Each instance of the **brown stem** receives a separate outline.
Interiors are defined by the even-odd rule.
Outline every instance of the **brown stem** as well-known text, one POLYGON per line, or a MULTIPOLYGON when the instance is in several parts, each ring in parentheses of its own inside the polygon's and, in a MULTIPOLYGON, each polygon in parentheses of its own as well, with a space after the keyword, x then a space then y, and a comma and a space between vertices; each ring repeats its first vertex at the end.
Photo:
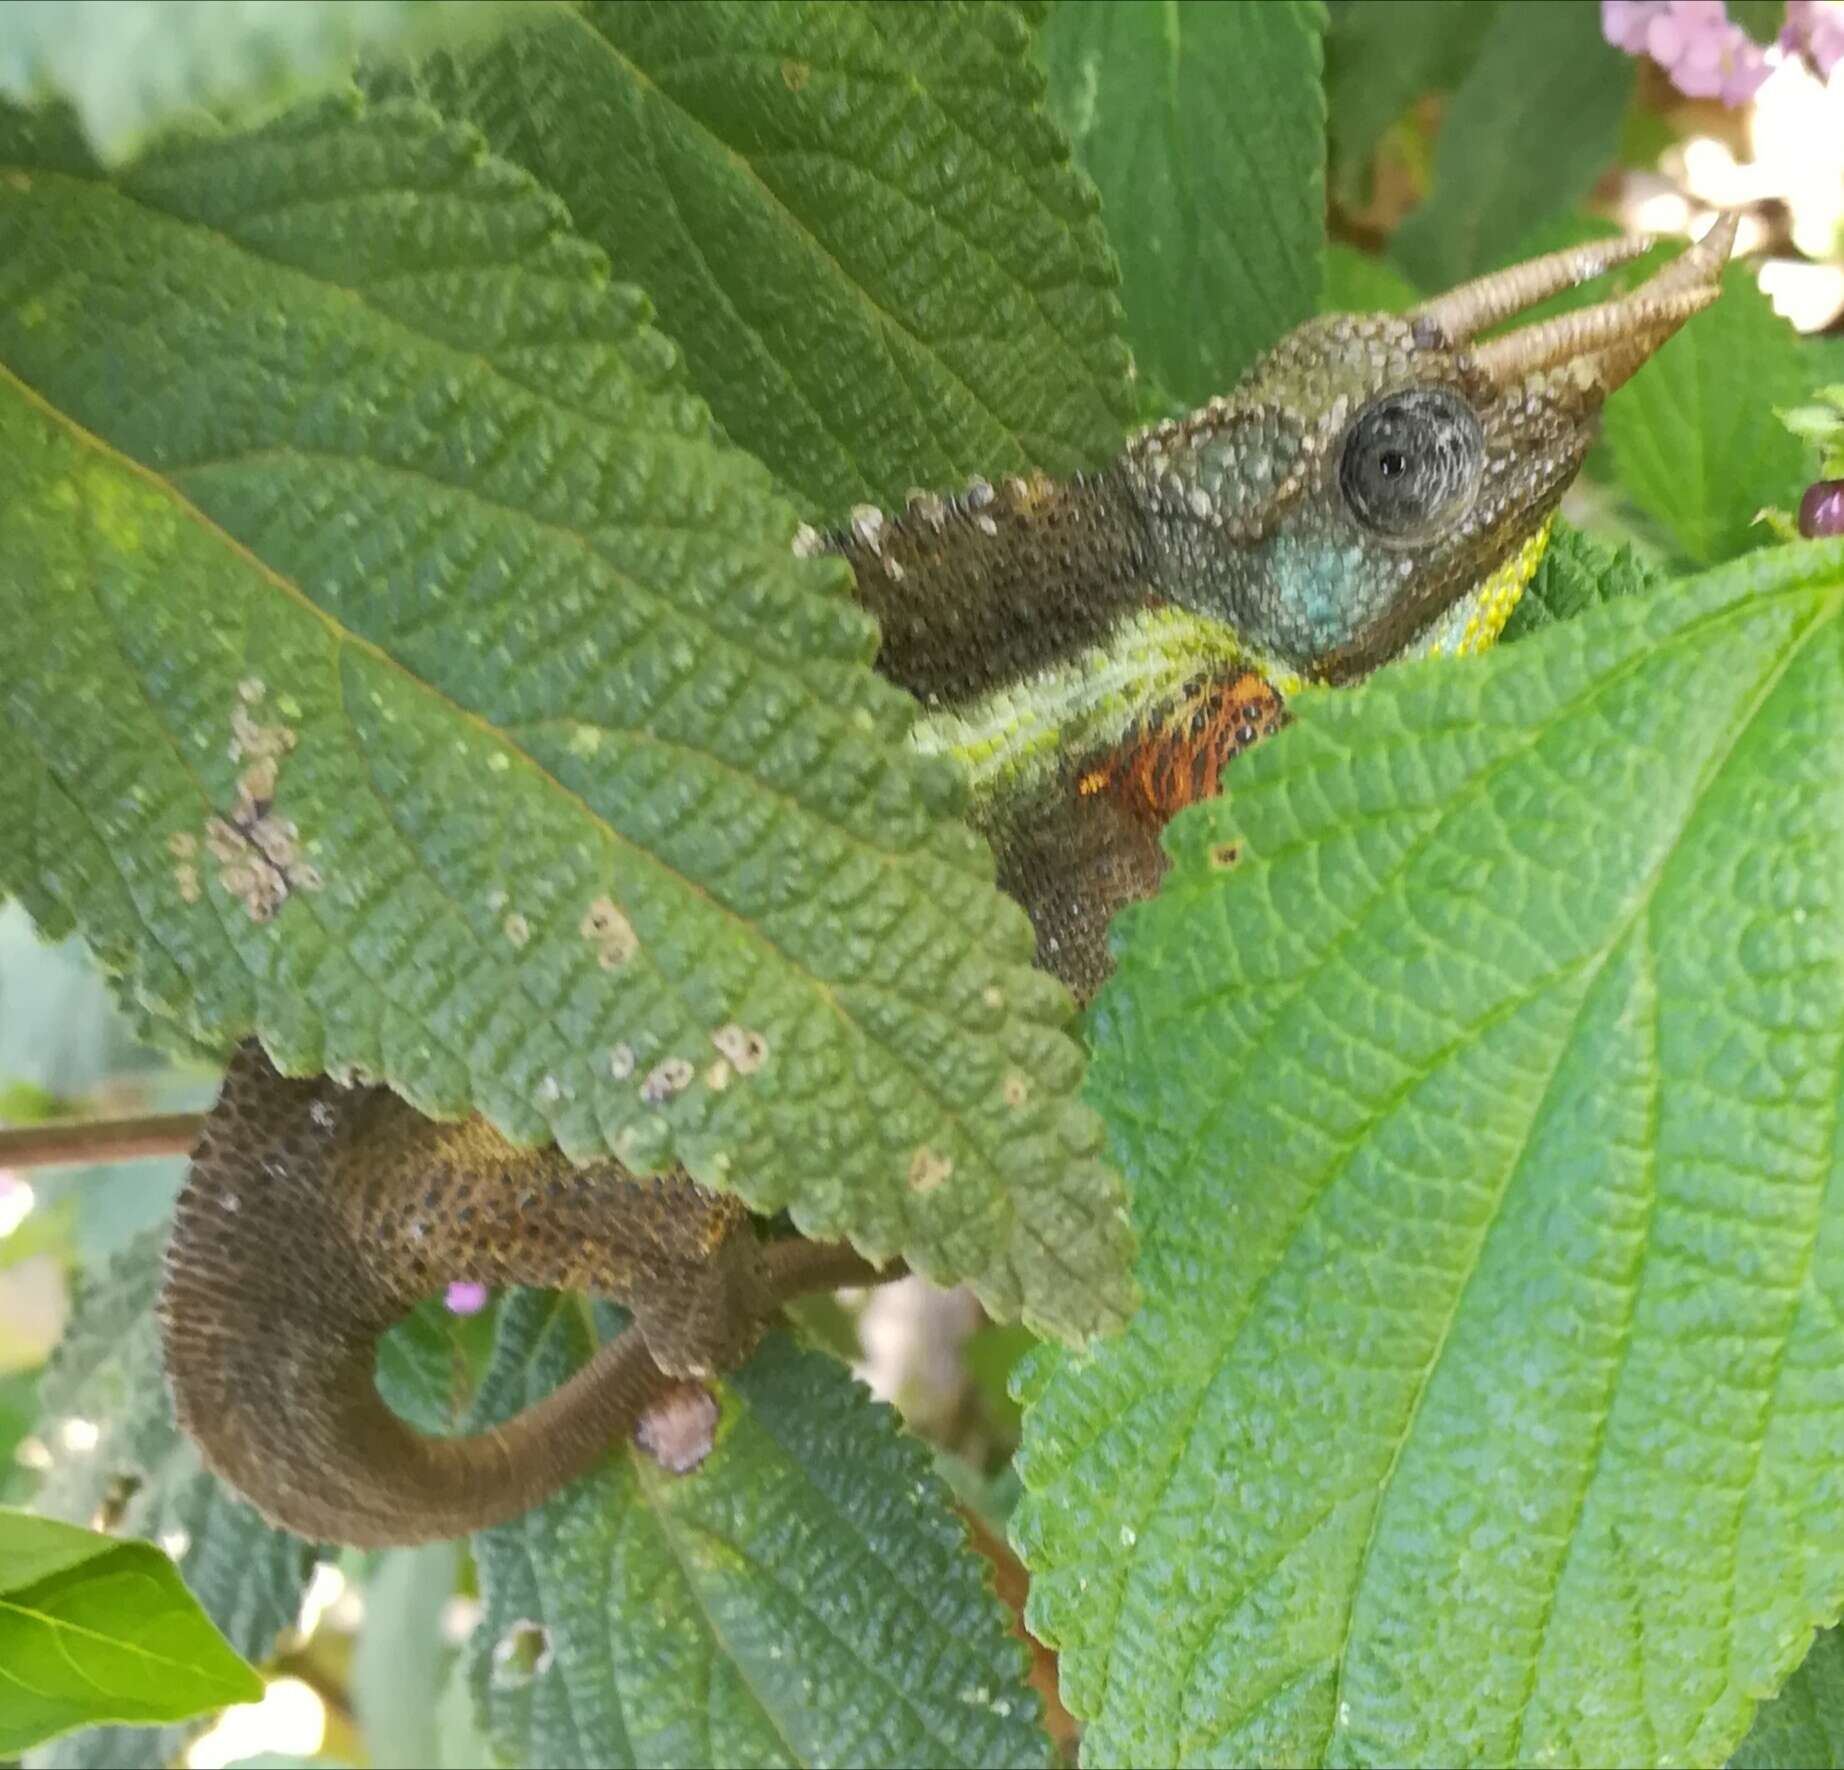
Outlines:
POLYGON ((57 1121, 0 1129, 0 1168, 20 1169, 45 1166, 100 1163, 189 1154, 196 1143, 204 1120, 200 1113, 170 1113, 113 1119, 57 1121))

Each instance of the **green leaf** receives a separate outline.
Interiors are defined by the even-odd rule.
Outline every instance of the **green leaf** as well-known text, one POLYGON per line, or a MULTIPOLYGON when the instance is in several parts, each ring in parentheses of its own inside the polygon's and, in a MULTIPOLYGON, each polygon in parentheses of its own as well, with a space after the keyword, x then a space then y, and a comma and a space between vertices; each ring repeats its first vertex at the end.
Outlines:
POLYGON ((1775 43, 1786 18, 1786 0, 1727 0, 1726 9, 1729 19, 1740 27, 1752 41, 1763 46, 1775 43))
POLYGON ((1729 1761, 1730 1770, 1844 1770, 1844 1641, 1836 1629, 1819 1632, 1806 1656, 1776 1697, 1762 1705, 1748 1734, 1729 1761))
MULTIPOLYGON (((152 1312, 160 1275, 161 1232, 145 1233, 113 1261, 87 1275, 62 1342, 43 1379, 38 1437, 52 1461, 43 1486, 32 1503, 36 1512, 74 1522, 103 1517, 119 1536, 149 1539, 163 1548, 214 1624, 246 1660, 262 1661, 299 1614, 315 1553, 308 1544, 274 1529, 200 1467, 196 1454, 175 1427, 160 1364, 158 1337, 152 1312)), ((71 1734, 34 1756, 35 1763, 64 1770, 107 1764, 119 1770, 158 1770, 172 1762, 195 1726, 93 1728, 71 1734)))
MULTIPOLYGON (((494 1749, 524 1765, 1048 1765, 1054 1761, 1024 1677, 1025 1660, 922 1448, 834 1362, 775 1335, 748 1366, 721 1385, 715 1449, 696 1470, 676 1477, 634 1448, 522 1520, 474 1538, 485 1613, 473 1638, 470 1675, 494 1749)), ((482 1395, 487 1418, 497 1418, 547 1390, 585 1357, 591 1340, 581 1309, 565 1301, 523 1292, 504 1308, 499 1356, 482 1395)))
POLYGON ((1676 555, 1695 564, 1712 564, 1761 544, 1766 532, 1753 522, 1762 506, 1796 507, 1811 466, 1807 449, 1778 419, 1774 407, 1796 405, 1816 387, 1844 372, 1844 348, 1832 342, 1804 341, 1776 314, 1745 266, 1733 266, 1725 273, 1721 298, 1694 319, 1644 367, 1609 405, 1604 432, 1620 486, 1664 533, 1676 555))
POLYGON ((1447 109, 1436 145, 1433 188, 1427 201, 1404 221, 1392 241, 1392 254, 1420 287, 1433 292, 1491 267, 1543 217, 1576 206, 1613 158, 1634 77, 1634 63, 1602 39, 1598 0, 1545 0, 1497 7, 1475 62, 1447 109))
POLYGON ((71 102, 96 152, 110 162, 128 157, 150 134, 202 110, 252 112, 300 91, 337 85, 361 55, 414 54, 491 31, 520 10, 503 0, 244 0, 230 8, 218 0, 13 0, 0 11, 0 96, 27 103, 56 97, 71 102))
POLYGON ((838 561, 793 558, 794 516, 756 462, 720 442, 635 292, 612 284, 551 197, 424 109, 321 107, 265 130, 153 152, 112 182, 55 130, 0 119, 0 613, 15 650, 0 688, 0 878, 49 926, 73 921, 146 1002, 222 1046, 253 1029, 288 1071, 364 1069, 435 1115, 478 1107, 510 1134, 656 1169, 680 1158, 699 1179, 948 1280, 968 1277, 993 1309, 1078 1338, 1126 1314, 1128 1229, 1094 1116, 1074 1098, 1082 1066, 1065 991, 1034 969, 1025 915, 993 888, 986 848, 952 818, 958 786, 906 744, 916 704, 869 670, 875 636, 838 561))
POLYGON ((0 1754, 13 1755, 74 1728, 101 1721, 171 1722, 262 1695, 262 1680, 233 1651, 192 1597, 168 1556, 147 1543, 124 1543, 101 1533, 0 1508, 0 1730, 0 1754))
POLYGON ((1387 261, 1337 241, 1329 243, 1326 251, 1325 284, 1320 307, 1326 312, 1398 312, 1417 303, 1421 294, 1387 261))
POLYGON ((1386 670, 1360 689, 1296 697, 1297 724, 1239 764, 1229 796, 1176 819, 1164 892, 1124 918, 1119 975, 1098 1004, 1093 1084, 1135 1188, 1146 1305, 1127 1333, 1083 1356, 1041 1358, 1029 1380, 1017 1539, 1033 1572, 1030 1626, 1060 1651, 1066 1701, 1087 1726, 1088 1763, 1719 1763, 1844 1598, 1844 1142, 1844 751, 1844 544, 1770 552, 1650 596, 1630 596, 1471 664, 1386 670))
POLYGON ((1422 96, 1450 91, 1470 68, 1495 11, 1494 0, 1347 0, 1333 7, 1326 45, 1326 105, 1333 186, 1343 204, 1355 206, 1367 201, 1372 160, 1383 136, 1422 96))
POLYGON ((347 1682, 354 1712, 373 1770, 412 1770, 440 1763, 439 1703, 457 1657, 441 1633, 443 1609, 455 1589, 461 1556, 460 1544, 444 1542, 388 1551, 372 1560, 363 1585, 364 1611, 347 1682))
POLYGON ((1073 139, 1079 162, 1100 187, 1110 239, 1120 256, 1129 338, 1139 363, 1157 382, 1193 404, 1228 389, 1255 356, 1316 309, 1323 277, 1325 110, 1321 79, 1324 9, 1314 0, 1221 0, 1209 6, 1180 6, 1176 0, 1088 0, 1055 8, 1040 35, 1054 113, 1073 139))
POLYGON ((1559 622, 1572 620, 1587 610, 1624 597, 1650 592, 1660 585, 1663 575, 1639 559, 1630 546, 1615 551, 1559 519, 1537 570, 1512 613, 1501 640, 1511 643, 1559 622))
POLYGON ((389 1407, 425 1433, 444 1434, 456 1432, 471 1410, 477 1381, 492 1342, 491 1312, 457 1317, 439 1297, 430 1299, 393 1327, 380 1343, 376 1371, 377 1388, 389 1407))
POLYGON ((811 517, 836 521, 857 501, 895 504, 910 486, 957 488, 969 474, 1092 468, 1116 451, 1134 412, 1113 267, 1091 189, 1068 167, 1068 149, 1041 112, 1042 79, 1030 61, 1028 29, 1012 6, 971 4, 875 6, 826 0, 705 0, 697 6, 641 7, 611 2, 561 10, 476 57, 429 67, 425 89, 445 109, 479 123, 494 146, 563 197, 579 229, 648 292, 726 434, 766 462, 811 517))
POLYGON ((32 1369, 0 1374, 0 1503, 18 1501, 31 1483, 29 1474, 17 1460, 16 1454, 21 1443, 28 1435, 37 1417, 40 1370, 32 1369))

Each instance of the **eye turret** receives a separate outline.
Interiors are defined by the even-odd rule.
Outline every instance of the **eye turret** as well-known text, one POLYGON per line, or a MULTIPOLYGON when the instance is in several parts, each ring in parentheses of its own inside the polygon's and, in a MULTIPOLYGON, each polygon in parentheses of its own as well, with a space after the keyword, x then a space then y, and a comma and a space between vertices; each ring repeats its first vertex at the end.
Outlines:
POLYGON ((1339 466, 1339 487, 1353 515, 1367 529, 1384 539, 1419 540, 1467 509, 1479 484, 1485 451, 1483 429, 1469 405, 1455 393, 1441 388, 1414 388, 1383 395, 1360 412, 1347 433, 1339 466))

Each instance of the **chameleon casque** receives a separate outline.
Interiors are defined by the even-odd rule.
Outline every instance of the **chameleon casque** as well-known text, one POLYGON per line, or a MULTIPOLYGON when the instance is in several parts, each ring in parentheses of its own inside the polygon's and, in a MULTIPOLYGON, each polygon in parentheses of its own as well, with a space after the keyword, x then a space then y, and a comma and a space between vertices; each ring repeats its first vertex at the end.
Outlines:
MULTIPOLYGON (((1221 399, 1141 434, 1096 474, 975 482, 955 498, 914 495, 899 518, 861 506, 841 532, 797 536, 796 552, 843 554, 883 632, 877 667, 922 703, 916 743, 959 760, 1003 886, 1031 915, 1040 963, 1086 1000, 1106 976, 1108 918, 1159 883, 1161 827, 1178 808, 1216 792, 1222 767, 1285 720, 1284 699, 1302 685, 1348 683, 1393 658, 1478 652, 1493 643, 1540 558, 1554 509, 1585 457, 1603 401, 1715 293, 1735 228, 1726 221, 1632 294, 1478 343, 1481 332, 1645 250, 1646 239, 1604 240, 1471 282, 1402 316, 1322 316, 1293 331, 1221 399)), ((511 1518, 591 1467, 673 1384, 730 1369, 748 1355, 780 1304, 796 1293, 887 1277, 845 1246, 763 1238, 742 1204, 677 1175, 639 1179, 611 1160, 575 1168, 558 1151, 517 1149, 479 1118, 436 1124, 385 1089, 279 1076, 253 1041, 238 1052, 201 1139, 170 1237, 161 1307, 166 1369, 180 1420, 212 1467, 276 1522, 307 1536, 368 1545, 445 1538, 511 1518), (552 1395, 501 1427, 456 1439, 421 1435, 386 1408, 373 1383, 378 1337, 415 1304, 455 1278, 590 1290, 626 1303, 634 1322, 552 1395)))

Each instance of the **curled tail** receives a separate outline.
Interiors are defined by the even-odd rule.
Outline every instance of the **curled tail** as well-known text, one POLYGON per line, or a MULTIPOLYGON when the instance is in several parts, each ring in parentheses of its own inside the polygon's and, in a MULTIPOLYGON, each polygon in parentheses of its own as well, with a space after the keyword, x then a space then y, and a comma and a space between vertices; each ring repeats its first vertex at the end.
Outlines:
POLYGON ((365 1546, 443 1539, 511 1519, 590 1469, 677 1379, 729 1368, 749 1354, 777 1303, 797 1291, 875 1277, 849 1249, 757 1242, 746 1210, 681 1178, 638 1180, 610 1161, 576 1169, 555 1150, 517 1150, 478 1119, 444 1125, 423 1118, 387 1090, 281 1077, 253 1042, 237 1052, 195 1153, 169 1240, 160 1310, 165 1365, 178 1419, 210 1466, 275 1523, 306 1536, 365 1546), (548 1397, 498 1427, 455 1438, 422 1434, 387 1407, 374 1384, 378 1340, 396 1321, 450 1278, 592 1290, 629 1304, 637 1320, 548 1397))

